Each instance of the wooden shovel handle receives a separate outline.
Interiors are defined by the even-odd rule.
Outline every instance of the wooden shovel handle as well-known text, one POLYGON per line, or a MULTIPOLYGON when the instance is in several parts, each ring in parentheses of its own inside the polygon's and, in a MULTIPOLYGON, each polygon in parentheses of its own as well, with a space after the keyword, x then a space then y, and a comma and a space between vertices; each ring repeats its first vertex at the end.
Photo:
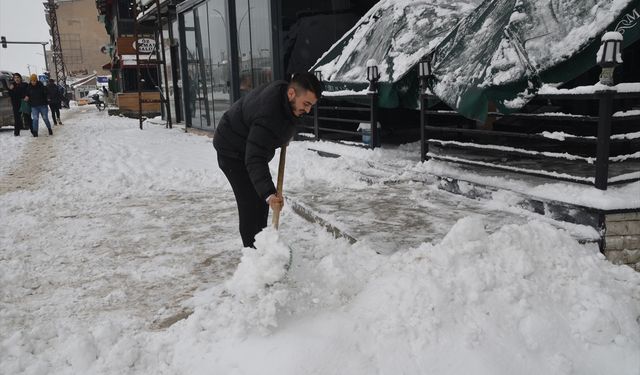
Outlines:
MULTIPOLYGON (((278 170, 277 183, 276 188, 278 197, 282 197, 283 185, 285 164, 286 154, 286 145, 283 145, 281 148, 279 164, 278 170)), ((275 209, 273 213, 272 221, 274 229, 278 229, 279 225, 279 221, 281 209, 275 209)))

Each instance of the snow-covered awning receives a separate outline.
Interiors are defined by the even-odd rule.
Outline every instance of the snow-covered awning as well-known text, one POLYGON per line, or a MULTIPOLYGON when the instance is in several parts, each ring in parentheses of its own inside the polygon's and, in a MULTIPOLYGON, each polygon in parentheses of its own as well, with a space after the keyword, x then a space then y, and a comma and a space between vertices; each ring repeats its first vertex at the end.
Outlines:
POLYGON ((312 67, 312 71, 320 70, 328 91, 361 90, 366 83, 366 61, 370 59, 377 61, 380 73, 380 105, 384 107, 416 107, 418 90, 416 66, 421 59, 432 53, 434 57, 435 84, 432 91, 444 102, 467 117, 482 120, 486 115, 489 102, 493 102, 500 110, 507 112, 519 109, 527 102, 526 91, 532 81, 554 83, 567 82, 596 65, 596 54, 602 34, 609 30, 617 30, 624 35, 623 46, 627 46, 640 38, 640 0, 566 0, 560 1, 538 0, 498 0, 472 1, 436 0, 427 2, 418 0, 382 0, 375 6, 312 67))
POLYGON ((432 91, 451 107, 468 117, 482 120, 486 115, 489 102, 493 102, 502 113, 513 111, 523 107, 532 96, 527 96, 527 90, 542 82, 559 83, 570 81, 596 65, 596 55, 600 42, 600 37, 608 30, 620 29, 624 36, 624 46, 628 45, 640 38, 640 24, 636 18, 635 24, 622 24, 630 17, 637 17, 640 10, 640 0, 565 0, 561 1, 535 0, 486 0, 453 29, 449 34, 436 48, 434 68, 436 83, 432 91))
POLYGON ((480 0, 465 1, 455 0, 418 1, 412 0, 382 0, 371 8, 369 12, 326 53, 317 62, 312 69, 321 71, 323 78, 328 81, 357 82, 366 83, 366 62, 372 58, 379 64, 380 82, 396 82, 424 56, 433 50, 459 21, 473 10, 480 0))

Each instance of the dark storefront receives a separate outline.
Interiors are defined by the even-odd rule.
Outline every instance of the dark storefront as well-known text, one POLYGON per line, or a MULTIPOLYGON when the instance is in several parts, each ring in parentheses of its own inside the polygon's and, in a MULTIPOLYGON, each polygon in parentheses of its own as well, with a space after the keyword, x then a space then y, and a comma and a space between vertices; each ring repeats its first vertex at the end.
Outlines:
POLYGON ((253 88, 275 79, 284 79, 294 72, 308 70, 324 52, 355 24, 376 1, 353 0, 336 1, 252 0, 189 0, 178 4, 176 9, 177 19, 171 20, 171 33, 174 39, 172 45, 177 47, 178 51, 171 51, 172 77, 169 84, 174 103, 180 103, 179 113, 187 126, 213 130, 223 114, 232 103, 253 88))

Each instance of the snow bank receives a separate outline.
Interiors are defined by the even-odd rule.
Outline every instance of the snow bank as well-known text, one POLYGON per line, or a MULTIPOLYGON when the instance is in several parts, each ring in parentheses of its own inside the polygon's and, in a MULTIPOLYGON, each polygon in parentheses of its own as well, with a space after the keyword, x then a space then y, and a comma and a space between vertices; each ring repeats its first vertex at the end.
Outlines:
POLYGON ((394 373, 421 374, 426 372, 436 374, 636 374, 639 365, 640 336, 636 319, 640 316, 640 276, 629 268, 615 266, 605 261, 595 246, 580 245, 566 233, 541 222, 507 226, 492 234, 487 233, 481 218, 467 218, 458 222, 439 244, 428 244, 387 257, 331 239, 318 237, 318 254, 303 254, 304 263, 295 265, 287 285, 262 295, 256 300, 236 300, 237 296, 215 293, 197 298, 194 316, 155 338, 155 347, 176 346, 164 370, 190 374, 223 373, 297 374, 301 373, 348 374, 394 373), (273 320, 267 325, 256 324, 267 315, 273 320), (258 314, 268 308, 269 314, 258 314))

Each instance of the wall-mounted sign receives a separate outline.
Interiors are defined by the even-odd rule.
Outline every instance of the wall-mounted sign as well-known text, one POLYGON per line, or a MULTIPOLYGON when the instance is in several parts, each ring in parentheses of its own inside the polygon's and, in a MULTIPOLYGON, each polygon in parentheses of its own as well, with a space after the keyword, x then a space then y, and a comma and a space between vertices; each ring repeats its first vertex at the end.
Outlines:
POLYGON ((155 41, 154 39, 146 38, 138 38, 138 39, 137 43, 133 42, 133 47, 135 50, 137 46, 137 48, 139 53, 152 53, 155 49, 155 41))
POLYGON ((615 30, 623 34, 624 34, 627 29, 630 29, 640 24, 640 8, 638 9, 634 9, 624 16, 622 20, 616 25, 615 30))
MULTIPOLYGON (((126 36, 128 37, 120 37, 118 38, 115 46, 117 55, 132 54, 136 54, 136 45, 135 38, 126 36)), ((148 39, 154 41, 153 37, 147 35, 139 36, 139 39, 148 39)), ((145 52, 140 51, 141 54, 145 52)), ((145 43, 139 43, 142 45, 145 43)))

